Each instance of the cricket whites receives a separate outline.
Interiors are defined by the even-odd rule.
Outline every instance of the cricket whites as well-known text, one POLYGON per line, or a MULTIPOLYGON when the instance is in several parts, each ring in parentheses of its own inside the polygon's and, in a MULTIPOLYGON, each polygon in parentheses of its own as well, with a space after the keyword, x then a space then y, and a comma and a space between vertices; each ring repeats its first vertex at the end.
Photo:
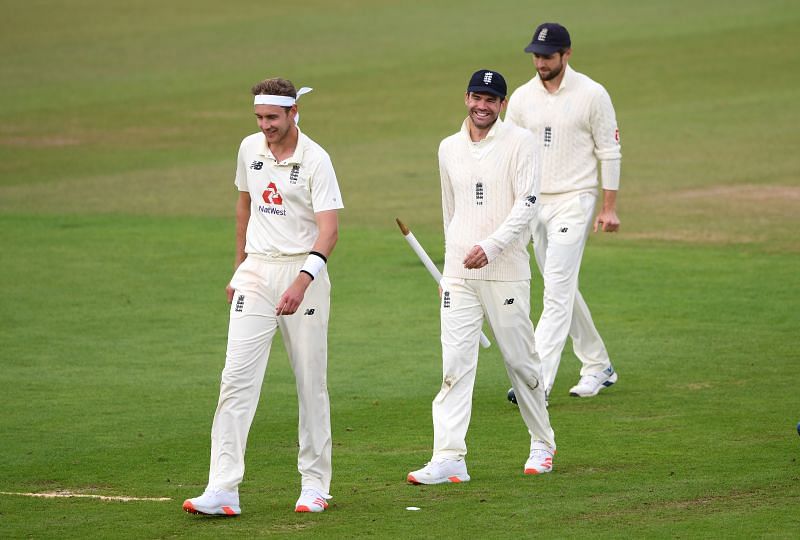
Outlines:
MULTIPOLYGON (((417 240, 407 226, 399 219, 399 218, 395 218, 397 223, 406 240, 438 285, 442 279, 441 273, 430 258, 425 250, 417 240)), ((480 337, 480 344, 483 348, 487 348, 492 344, 482 331, 480 337)))

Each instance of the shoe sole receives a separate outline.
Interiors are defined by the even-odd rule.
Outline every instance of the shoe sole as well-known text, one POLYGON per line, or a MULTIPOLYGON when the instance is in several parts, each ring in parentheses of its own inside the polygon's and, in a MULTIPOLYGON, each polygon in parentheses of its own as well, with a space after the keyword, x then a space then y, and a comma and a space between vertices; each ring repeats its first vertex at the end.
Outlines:
MULTIPOLYGON (((543 474, 548 473, 552 471, 552 457, 547 458, 543 464, 548 467, 544 470, 540 470, 536 468, 524 468, 524 475, 532 475, 543 474)), ((555 456, 555 451, 553 453, 555 456)))
POLYGON ((305 505, 300 505, 295 508, 295 512, 298 513, 317 513, 322 512, 327 508, 327 504, 326 506, 319 509, 313 509, 305 505))
POLYGON ((183 503, 183 510, 189 513, 199 515, 219 516, 228 517, 232 517, 240 515, 241 511, 229 506, 223 506, 218 508, 222 511, 220 512, 216 512, 209 510, 196 508, 189 499, 183 503))
POLYGON ((524 474, 527 475, 535 475, 544 474, 548 473, 552 471, 552 468, 545 470, 540 470, 533 468, 529 469, 524 469, 524 474))
POLYGON ((434 482, 426 482, 417 480, 412 474, 409 474, 407 478, 407 482, 414 485, 435 485, 445 483, 459 483, 466 482, 470 480, 470 476, 464 477, 460 477, 456 475, 442 479, 442 480, 434 482))
POLYGON ((597 387, 597 388, 593 393, 585 394, 580 394, 576 392, 570 392, 570 397, 591 397, 595 396, 603 389, 611 386, 617 382, 618 376, 615 371, 607 380, 597 387))

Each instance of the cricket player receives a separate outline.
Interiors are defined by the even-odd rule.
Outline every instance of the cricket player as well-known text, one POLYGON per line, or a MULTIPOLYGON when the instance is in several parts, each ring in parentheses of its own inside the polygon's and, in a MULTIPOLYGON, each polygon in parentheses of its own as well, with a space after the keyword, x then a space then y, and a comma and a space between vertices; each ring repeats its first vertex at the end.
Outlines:
POLYGON ((338 210, 344 207, 330 155, 297 128, 297 97, 312 89, 296 90, 291 81, 272 77, 253 86, 255 116, 260 131, 243 139, 239 149, 235 184, 239 191, 236 209, 236 247, 235 272, 226 290, 231 307, 226 360, 221 378, 220 395, 212 427, 210 471, 207 488, 201 496, 184 501, 183 509, 191 513, 231 516, 240 514, 238 487, 243 478, 245 447, 259 397, 274 332, 280 329, 296 380, 299 408, 299 443, 298 470, 301 476, 301 494, 295 505, 295 512, 322 512, 328 505, 331 470, 331 433, 327 382, 327 333, 331 289, 325 265, 338 239, 338 210))
POLYGON ((501 74, 491 70, 479 70, 472 75, 465 96, 468 115, 459 132, 444 139, 438 148, 445 238, 445 255, 440 308, 443 363, 443 380, 440 391, 433 401, 434 448, 431 461, 424 468, 408 473, 407 481, 413 484, 435 484, 470 480, 464 459, 467 452, 465 440, 471 415, 472 397, 478 359, 479 337, 484 316, 488 320, 504 360, 510 380, 518 390, 517 397, 522 416, 531 436, 530 453, 523 469, 525 474, 550 473, 556 446, 546 407, 540 363, 534 344, 534 330, 530 318, 530 265, 526 246, 529 240, 529 224, 537 207, 538 165, 535 161, 533 137, 528 131, 501 121, 498 116, 506 104, 507 85, 501 74))
POLYGON ((505 120, 527 129, 533 133, 542 164, 541 186, 537 214, 531 225, 535 257, 544 281, 543 311, 536 327, 537 350, 542 360, 545 387, 548 397, 553 385, 567 336, 572 336, 574 352, 582 364, 580 381, 569 390, 570 396, 589 397, 614 384, 618 377, 586 304, 578 289, 578 276, 584 248, 592 223, 594 231, 615 232, 621 225, 615 209, 619 186, 621 155, 619 133, 612 103, 605 88, 586 76, 573 70, 568 64, 572 52, 570 36, 566 28, 556 23, 544 23, 538 27, 525 51, 532 53, 537 75, 512 93, 505 120), (603 194, 601 209, 593 221, 599 184, 603 194))

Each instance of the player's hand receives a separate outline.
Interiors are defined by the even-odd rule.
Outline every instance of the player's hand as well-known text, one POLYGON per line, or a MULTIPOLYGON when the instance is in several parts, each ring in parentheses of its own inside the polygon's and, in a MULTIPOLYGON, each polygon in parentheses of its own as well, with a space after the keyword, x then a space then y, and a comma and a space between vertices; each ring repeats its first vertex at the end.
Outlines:
POLYGON ((290 315, 296 312, 303 300, 305 292, 312 280, 308 274, 301 272, 280 298, 276 307, 276 315, 290 315))
POLYGON ((226 287, 227 302, 231 305, 233 297, 234 296, 235 290, 229 283, 226 287))
POLYGON ((603 232, 614 232, 618 231, 620 225, 620 221, 615 211, 613 210, 602 210, 597 216, 594 223, 594 232, 600 230, 603 232))
POLYGON ((465 268, 470 269, 478 269, 488 265, 488 259, 483 249, 480 245, 475 245, 468 253, 463 262, 465 268))

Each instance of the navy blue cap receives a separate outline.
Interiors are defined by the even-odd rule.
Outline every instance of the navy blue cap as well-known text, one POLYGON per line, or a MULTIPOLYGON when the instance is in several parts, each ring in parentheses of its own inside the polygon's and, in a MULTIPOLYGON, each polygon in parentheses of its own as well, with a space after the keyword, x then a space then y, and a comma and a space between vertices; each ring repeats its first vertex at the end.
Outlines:
POLYGON ((570 36, 566 28, 557 23, 543 23, 536 28, 530 44, 524 50, 526 52, 548 56, 560 51, 571 47, 571 41, 570 36))
POLYGON ((483 69, 477 71, 472 75, 467 88, 467 92, 482 93, 492 94, 501 98, 505 98, 507 94, 507 88, 506 81, 500 73, 490 70, 483 69))

